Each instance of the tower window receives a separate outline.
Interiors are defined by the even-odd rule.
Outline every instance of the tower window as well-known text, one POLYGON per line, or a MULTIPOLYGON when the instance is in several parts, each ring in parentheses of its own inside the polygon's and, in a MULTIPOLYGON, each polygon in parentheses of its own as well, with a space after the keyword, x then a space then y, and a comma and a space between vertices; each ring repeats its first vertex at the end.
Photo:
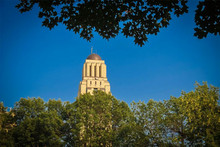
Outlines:
POLYGON ((96 78, 96 66, 94 66, 94 75, 96 78))
POLYGON ((90 66, 90 78, 91 76, 92 71, 91 73, 92 70, 92 66, 90 66))
POLYGON ((92 81, 90 81, 90 86, 92 83, 92 81))
POLYGON ((99 66, 99 77, 101 77, 101 66, 99 66))

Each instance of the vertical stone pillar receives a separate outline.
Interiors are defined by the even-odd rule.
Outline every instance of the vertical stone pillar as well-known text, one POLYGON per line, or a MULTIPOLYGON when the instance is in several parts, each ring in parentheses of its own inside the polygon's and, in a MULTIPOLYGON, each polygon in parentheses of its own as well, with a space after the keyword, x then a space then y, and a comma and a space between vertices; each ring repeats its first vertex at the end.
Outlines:
POLYGON ((86 75, 86 69, 85 71, 86 67, 85 69, 85 63, 83 66, 83 79, 86 75))
POLYGON ((100 64, 96 64, 96 77, 99 77, 99 68, 100 64))
POLYGON ((86 65, 86 70, 87 68, 86 72, 86 76, 89 77, 90 75, 90 65, 92 64, 88 63, 86 65))
POLYGON ((94 77, 94 70, 95 64, 93 62, 91 65, 91 76, 94 77))
POLYGON ((101 64, 101 77, 104 77, 105 79, 106 75, 106 65, 105 64, 101 64))

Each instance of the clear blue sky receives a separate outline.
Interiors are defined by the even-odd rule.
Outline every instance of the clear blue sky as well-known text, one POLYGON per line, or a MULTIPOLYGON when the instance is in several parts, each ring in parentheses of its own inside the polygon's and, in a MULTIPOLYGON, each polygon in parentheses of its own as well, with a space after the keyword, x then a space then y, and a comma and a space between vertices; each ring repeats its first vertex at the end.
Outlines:
POLYGON ((111 92, 115 97, 128 103, 141 100, 147 102, 150 98, 156 100, 163 100, 167 99, 171 96, 179 96, 182 90, 188 92, 194 89, 195 80, 199 82, 205 81, 215 86, 220 87, 220 37, 211 35, 204 39, 200 40, 193 36, 195 24, 194 21, 194 12, 198 1, 189 1, 189 13, 183 15, 178 18, 174 17, 167 28, 162 29, 160 33, 156 36, 149 36, 149 41, 142 47, 135 45, 132 38, 126 38, 120 34, 114 39, 107 41, 96 35, 90 43, 80 38, 78 34, 66 30, 64 26, 60 25, 51 31, 40 24, 42 20, 38 17, 37 6, 32 11, 22 14, 14 7, 18 0, 0 0, 0 101, 4 102, 6 106, 12 107, 21 97, 41 97, 46 101, 50 98, 60 99, 63 101, 74 101, 77 95, 79 83, 82 75, 82 68, 86 58, 90 53, 91 46, 93 46, 95 51, 104 59, 107 65, 107 76, 111 86, 111 92))

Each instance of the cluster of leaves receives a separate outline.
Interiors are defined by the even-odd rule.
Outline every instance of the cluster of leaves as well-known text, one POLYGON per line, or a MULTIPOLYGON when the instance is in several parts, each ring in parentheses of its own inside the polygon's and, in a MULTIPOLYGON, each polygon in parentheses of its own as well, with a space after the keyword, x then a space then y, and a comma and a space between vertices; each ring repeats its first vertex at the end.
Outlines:
POLYGON ((48 102, 44 102, 42 98, 21 98, 19 102, 16 102, 15 107, 8 113, 5 108, 1 102, 0 125, 0 146, 110 146, 120 144, 120 140, 118 135, 122 126, 131 120, 131 112, 127 104, 118 100, 111 95, 101 91, 96 91, 93 95, 89 94, 81 95, 74 103, 62 102, 59 100, 49 100, 48 102), (12 113, 14 117, 9 117, 12 113), (16 124, 11 127, 11 124, 16 124))
POLYGON ((216 146, 216 147, 220 145, 220 116, 219 95, 219 89, 213 86, 208 87, 207 82, 200 86, 197 82, 195 90, 188 93, 182 91, 182 95, 179 98, 173 97, 163 102, 158 102, 151 100, 146 104, 144 102, 134 103, 132 104, 132 108, 134 113, 137 120, 136 122, 141 125, 144 131, 149 139, 152 146, 162 146, 166 145, 179 146, 216 146))
POLYGON ((11 130, 15 125, 14 121, 13 119, 14 115, 11 111, 9 112, 6 110, 9 108, 5 107, 4 108, 3 102, 0 102, 0 147, 1 145, 8 146, 13 146, 13 139, 11 130))
MULTIPOLYGON (((148 40, 147 36, 153 34, 157 35, 161 28, 168 26, 171 19, 171 14, 178 16, 188 12, 188 7, 186 4, 188 0, 159 0, 155 1, 149 0, 100 0, 20 0, 20 3, 15 6, 17 7, 21 13, 26 12, 31 10, 36 3, 40 7, 39 17, 43 18, 42 25, 51 29, 58 25, 58 23, 63 23, 67 29, 76 33, 79 33, 81 37, 89 41, 93 38, 93 33, 94 31, 104 38, 107 39, 116 37, 121 30, 122 34, 127 37, 134 37, 134 42, 141 46, 148 40)), ((199 2, 195 16, 195 22, 196 24, 194 36, 196 36, 200 39, 205 37, 209 34, 220 35, 220 0, 204 0, 199 2)))
POLYGON ((81 37, 89 41, 90 41, 93 36, 93 31, 95 31, 101 36, 106 39, 113 38, 118 35, 121 28, 123 34, 127 37, 134 37, 134 42, 141 46, 148 40, 147 35, 152 34, 157 34, 161 28, 166 27, 171 19, 171 13, 173 12, 174 15, 179 16, 189 11, 186 4, 188 0, 159 0, 155 1, 149 0, 106 0, 43 0, 20 0, 20 3, 16 5, 21 13, 31 10, 36 3, 40 9, 39 13, 39 17, 44 19, 42 25, 47 27, 51 29, 58 25, 58 23, 63 23, 67 29, 80 34, 81 37))
POLYGON ((195 20, 197 27, 193 30, 195 30, 194 36, 196 36, 201 39, 202 38, 206 37, 208 33, 216 35, 220 35, 220 1, 218 0, 205 0, 201 2, 200 1, 197 7, 195 18, 195 20))
POLYGON ((132 103, 130 108, 126 103, 118 100, 111 95, 100 91, 94 91, 93 95, 89 94, 84 94, 77 98, 75 102, 71 103, 58 100, 50 100, 46 103, 40 98, 30 98, 26 99, 22 98, 16 103, 14 108, 8 112, 1 102, 0 105, 0 146, 216 146, 220 146, 220 116, 219 95, 219 89, 213 86, 208 87, 207 82, 200 86, 197 82, 195 90, 188 93, 182 92, 180 98, 172 97, 168 100, 161 102, 150 100, 146 103, 142 102, 132 103))

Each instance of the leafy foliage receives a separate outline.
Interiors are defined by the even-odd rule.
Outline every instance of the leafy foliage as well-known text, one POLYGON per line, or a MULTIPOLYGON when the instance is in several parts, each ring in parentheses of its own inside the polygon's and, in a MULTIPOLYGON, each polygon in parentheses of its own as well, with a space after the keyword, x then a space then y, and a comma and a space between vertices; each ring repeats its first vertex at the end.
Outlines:
POLYGON ((149 139, 150 145, 155 146, 162 146, 166 145, 179 146, 187 146, 185 145, 194 146, 219 146, 220 138, 220 108, 218 103, 219 99, 219 89, 213 86, 208 87, 207 83, 203 83, 203 85, 196 84, 195 90, 188 93, 182 91, 182 95, 178 98, 172 97, 168 100, 163 102, 156 102, 152 100, 145 104, 144 102, 133 103, 132 108, 134 112, 137 124, 141 125, 149 139))
POLYGON ((177 146, 184 146, 184 145, 186 141, 186 135, 188 132, 187 133, 186 120, 187 119, 186 116, 184 114, 185 109, 186 109, 184 104, 183 102, 182 104, 183 100, 180 96, 180 98, 171 97, 170 100, 166 101, 164 101, 164 105, 166 110, 164 114, 166 116, 164 122, 167 129, 167 133, 169 137, 170 140, 177 146))
POLYGON ((8 108, 3 106, 5 105, 2 103, 4 102, 0 102, 0 146, 13 146, 13 139, 11 130, 15 125, 13 117, 14 119, 14 113, 12 112, 8 112, 7 110, 8 108))
POLYGON ((94 92, 94 95, 86 94, 88 95, 83 95, 79 98, 76 101, 77 115, 77 119, 79 123, 76 124, 79 129, 78 136, 79 136, 78 140, 80 140, 79 145, 80 146, 110 146, 111 142, 111 137, 112 131, 111 127, 112 123, 111 122, 112 118, 111 114, 112 100, 110 99, 114 98, 110 95, 104 94, 101 96, 98 92, 94 92))
POLYGON ((200 1, 197 7, 195 18, 195 20, 197 27, 193 30, 195 30, 194 36, 196 36, 201 39, 202 38, 206 37, 208 33, 216 35, 220 35, 220 1, 218 0, 203 0, 205 1, 200 1))
POLYGON ((203 143, 207 146, 219 146, 220 144, 220 108, 218 103, 219 99, 219 89, 213 86, 209 88, 206 82, 202 85, 198 85, 200 84, 196 83, 196 87, 194 92, 185 93, 185 91, 182 95, 183 101, 182 100, 183 105, 182 105, 185 110, 183 114, 186 116, 186 123, 188 130, 189 134, 187 137, 190 143, 194 145, 203 144, 203 143))
POLYGON ((206 82, 201 85, 196 83, 195 91, 188 92, 190 93, 182 92, 180 98, 172 97, 168 100, 161 102, 150 100, 146 103, 141 101, 137 103, 133 102, 130 107, 124 102, 118 100, 111 95, 101 91, 95 91, 92 95, 88 93, 80 96, 72 103, 53 99, 45 102, 40 98, 22 98, 17 102, 12 110, 8 111, 1 102, 0 105, 0 145, 3 146, 123 146, 211 146, 220 146, 220 117, 219 94, 219 89, 213 86, 208 86, 206 82))
POLYGON ((116 141, 120 139, 118 139, 118 133, 120 132, 120 128, 129 121, 131 116, 131 112, 127 104, 123 102, 121 102, 116 99, 111 95, 101 91, 94 91, 93 95, 88 94, 82 95, 74 102, 75 110, 76 110, 75 115, 76 115, 75 120, 76 121, 75 125, 77 130, 76 131, 76 138, 77 142, 74 144, 77 146, 110 146, 115 145, 120 143, 116 141))
POLYGON ((185 143, 191 146, 205 145, 206 146, 219 146, 219 136, 218 138, 220 132, 219 128, 220 116, 219 103, 218 105, 219 97, 219 93, 218 88, 212 86, 208 87, 207 83, 204 82, 203 85, 196 84, 195 90, 188 93, 182 91, 182 95, 179 98, 171 97, 171 99, 165 102, 168 110, 167 117, 167 123, 168 127, 173 134, 175 134, 176 138, 182 142, 181 144, 184 145, 185 143))
POLYGON ((171 18, 172 11, 174 15, 179 16, 189 11, 186 4, 187 0, 171 0, 167 1, 161 0, 156 1, 148 0, 147 1, 141 0, 137 1, 131 0, 92 0, 88 1, 86 0, 82 1, 78 0, 20 0, 20 3, 16 5, 21 13, 26 12, 31 10, 36 3, 40 9, 39 13, 39 17, 44 19, 42 25, 47 27, 51 29, 58 25, 58 23, 63 23, 67 29, 76 33, 79 33, 81 37, 85 39, 90 41, 93 36, 93 31, 95 31, 101 36, 106 39, 113 38, 118 35, 121 28, 123 34, 127 37, 134 37, 134 42, 141 46, 148 40, 147 36, 151 34, 157 34, 162 27, 167 27, 171 18))
POLYGON ((21 98, 20 101, 15 104, 15 108, 13 110, 14 114, 15 112, 15 117, 17 125, 13 130, 14 131, 13 135, 15 140, 15 145, 18 146, 26 146, 30 145, 33 146, 47 146, 62 145, 62 137, 61 128, 63 124, 62 117, 59 116, 57 110, 52 110, 55 109, 56 109, 55 105, 51 105, 52 101, 55 103, 59 104, 59 101, 55 102, 51 99, 46 105, 43 100, 40 98, 27 99, 21 98), (51 109, 52 106, 54 108, 52 109, 51 109))
MULTIPOLYGON (((149 0, 146 1, 142 0, 134 1, 136 0, 116 0, 112 1, 106 0, 82 0, 84 1, 78 0, 20 0, 20 3, 15 6, 17 7, 21 13, 26 12, 31 10, 35 4, 39 6, 40 9, 39 14, 39 18, 43 18, 42 25, 51 29, 61 23, 65 25, 67 29, 76 33, 79 33, 81 37, 89 41, 93 38, 93 33, 94 31, 104 38, 107 39, 116 37, 120 31, 125 37, 133 37, 135 44, 142 46, 148 39, 147 35, 157 35, 161 28, 167 27, 171 18, 171 14, 178 16, 188 12, 187 0, 159 0, 155 1, 149 0)), ((220 35, 220 4, 219 0, 205 0, 199 2, 195 16, 195 22, 196 24, 194 36, 196 36, 200 39, 205 37, 209 34, 220 35)))
POLYGON ((145 138, 147 138, 148 144, 145 143, 145 145, 150 146, 164 146, 169 145, 169 144, 171 141, 168 135, 167 129, 164 122, 165 122, 166 119, 165 114, 166 110, 163 103, 161 102, 157 102, 151 99, 148 103, 140 102, 137 103, 133 102, 132 105, 132 109, 134 112, 136 120, 136 122, 143 130, 144 133, 145 131, 145 138))

